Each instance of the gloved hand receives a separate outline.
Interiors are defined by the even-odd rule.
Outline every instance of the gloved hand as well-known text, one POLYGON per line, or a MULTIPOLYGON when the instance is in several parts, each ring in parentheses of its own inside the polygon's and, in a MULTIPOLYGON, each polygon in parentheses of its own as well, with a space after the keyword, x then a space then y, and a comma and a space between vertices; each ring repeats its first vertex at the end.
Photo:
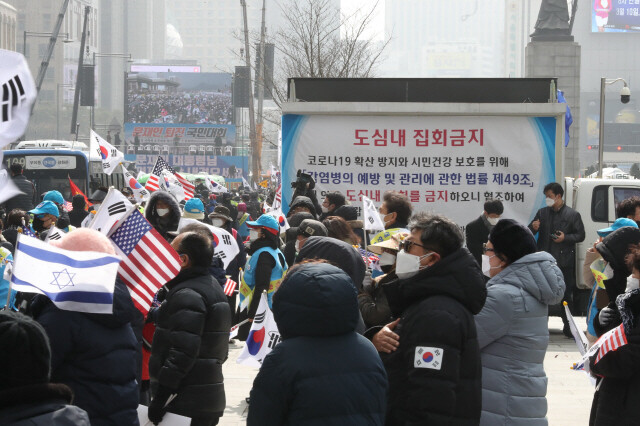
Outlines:
POLYGON ((605 307, 599 312, 598 317, 599 322, 602 327, 608 328, 621 322, 621 318, 617 310, 613 308, 609 307, 605 307))
POLYGON ((156 425, 162 421, 163 417, 167 410, 166 409, 167 401, 173 392, 168 388, 160 385, 149 406, 148 411, 148 419, 156 425))

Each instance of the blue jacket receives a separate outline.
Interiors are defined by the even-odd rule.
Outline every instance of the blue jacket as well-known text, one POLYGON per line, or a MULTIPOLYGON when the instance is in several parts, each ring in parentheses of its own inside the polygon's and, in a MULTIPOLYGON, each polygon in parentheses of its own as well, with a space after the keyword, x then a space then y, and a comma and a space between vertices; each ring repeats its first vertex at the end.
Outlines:
POLYGON ((90 314, 59 309, 45 296, 37 295, 33 303, 34 318, 44 327, 50 340, 52 356, 51 363, 51 381, 68 385, 74 392, 74 404, 88 413, 92 426, 119 426, 138 425, 137 409, 139 398, 139 390, 136 382, 139 351, 138 342, 131 325, 137 311, 126 287, 122 282, 116 281, 114 296, 113 314, 90 314))
POLYGON ((381 360, 372 344, 354 331, 359 318, 356 291, 349 277, 336 267, 326 264, 304 265, 293 275, 284 280, 274 296, 273 307, 274 318, 283 339, 265 359, 253 385, 247 425, 295 425, 299 426, 314 425, 384 425, 386 406, 387 377, 381 360))

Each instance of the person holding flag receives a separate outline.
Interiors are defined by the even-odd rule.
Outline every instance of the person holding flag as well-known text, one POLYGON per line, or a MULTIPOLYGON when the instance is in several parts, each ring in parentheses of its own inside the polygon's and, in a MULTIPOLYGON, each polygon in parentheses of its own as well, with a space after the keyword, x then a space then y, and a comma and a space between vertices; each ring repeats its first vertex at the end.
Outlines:
POLYGON ((200 232, 185 232, 178 235, 170 244, 180 256, 181 271, 165 285, 168 291, 165 300, 156 312, 156 328, 153 338, 149 368, 152 398, 148 412, 149 420, 157 424, 161 421, 166 411, 192 418, 191 425, 215 425, 223 414, 226 404, 222 370, 222 365, 228 356, 229 332, 231 325, 229 307, 222 288, 210 274, 209 269, 214 254, 212 238, 200 232))
POLYGON ((181 210, 176 198, 166 191, 156 191, 151 194, 149 201, 145 207, 145 217, 149 222, 160 234, 165 240, 170 241, 172 238, 169 232, 177 230, 181 215, 181 210))
POLYGON ((355 288, 349 276, 337 267, 321 261, 292 266, 273 298, 273 315, 279 332, 278 339, 268 338, 276 334, 255 330, 247 341, 248 354, 262 353, 265 345, 272 350, 264 359, 253 384, 247 421, 248 426, 259 425, 263 426, 288 424, 385 425, 387 382, 387 376, 380 357, 367 339, 355 332, 359 317, 355 288))
MULTIPOLYGON (((280 228, 275 217, 264 214, 256 221, 246 222, 250 229, 250 246, 247 252, 250 256, 240 284, 240 309, 241 313, 239 321, 249 317, 249 322, 253 321, 260 301, 260 295, 263 291, 267 291, 269 304, 271 308, 272 298, 288 268, 283 254, 279 249, 280 241, 279 234, 280 228), (245 308, 248 308, 246 315, 241 314, 245 308)), ((239 340, 245 340, 251 324, 247 324, 239 330, 239 340)))
MULTIPOLYGON (((115 279, 111 313, 91 313, 60 309, 46 296, 39 294, 33 300, 32 307, 33 317, 45 328, 51 344, 51 380, 69 385, 75 395, 74 404, 86 411, 93 425, 137 425, 137 411, 139 392, 136 380, 139 376, 138 365, 141 360, 141 350, 132 325, 137 312, 127 288, 119 279, 115 279)), ((80 228, 49 244, 60 249, 82 252, 96 252, 114 256, 115 251, 108 238, 95 230, 80 228)), ((62 272, 54 280, 61 289, 74 284, 75 274, 70 272, 65 278, 62 272)), ((17 262, 23 253, 17 253, 17 262)), ((17 263, 13 271, 17 273, 17 263)))

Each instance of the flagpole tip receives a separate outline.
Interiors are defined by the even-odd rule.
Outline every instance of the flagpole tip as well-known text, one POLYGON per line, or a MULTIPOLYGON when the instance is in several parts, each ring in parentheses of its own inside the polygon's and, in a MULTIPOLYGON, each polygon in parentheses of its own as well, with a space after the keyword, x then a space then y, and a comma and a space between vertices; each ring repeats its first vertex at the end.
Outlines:
POLYGON ((567 306, 568 305, 566 301, 563 301, 563 306, 567 306))

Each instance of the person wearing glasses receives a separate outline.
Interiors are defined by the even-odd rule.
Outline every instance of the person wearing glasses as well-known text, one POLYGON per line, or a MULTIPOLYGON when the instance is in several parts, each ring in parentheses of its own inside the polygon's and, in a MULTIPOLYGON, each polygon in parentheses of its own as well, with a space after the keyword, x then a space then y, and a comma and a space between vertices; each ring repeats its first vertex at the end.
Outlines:
POLYGON ((511 219, 503 219, 496 224, 483 248, 482 263, 483 273, 490 278, 487 284, 487 297, 483 308, 475 317, 475 321, 482 362, 482 412, 480 425, 546 425, 547 404, 546 400, 547 380, 543 363, 549 340, 548 323, 548 306, 560 302, 564 294, 565 286, 562 273, 549 253, 537 250, 535 238, 527 227, 511 219))
POLYGON ((374 346, 379 349, 389 378, 388 409, 386 424, 393 425, 420 424, 478 424, 481 410, 481 370, 480 353, 473 316, 481 310, 485 302, 486 290, 481 270, 472 255, 463 245, 464 238, 459 226, 444 216, 417 213, 409 222, 410 235, 400 243, 396 261, 397 279, 383 286, 394 320, 373 337, 374 346))

